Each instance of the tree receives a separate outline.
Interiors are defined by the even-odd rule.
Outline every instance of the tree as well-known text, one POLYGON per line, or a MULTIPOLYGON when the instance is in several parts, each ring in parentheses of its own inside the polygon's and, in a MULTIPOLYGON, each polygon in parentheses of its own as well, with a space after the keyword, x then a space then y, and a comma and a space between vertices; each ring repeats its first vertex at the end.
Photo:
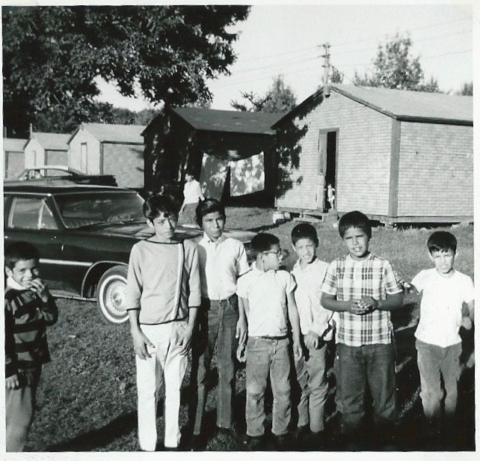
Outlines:
POLYGON ((466 82, 463 84, 461 90, 456 94, 467 96, 473 96, 473 81, 471 82, 466 82))
POLYGON ((291 88, 285 85, 283 76, 279 75, 273 79, 272 87, 268 90, 264 97, 260 97, 252 92, 241 92, 242 98, 246 99, 247 103, 239 102, 235 100, 231 101, 231 106, 237 110, 242 111, 260 111, 270 113, 289 112, 296 104, 296 98, 291 88))
POLYGON ((330 79, 331 83, 343 83, 344 76, 343 75, 339 70, 332 66, 332 71, 330 79))
POLYGON ((419 57, 413 58, 410 54, 410 48, 412 44, 410 37, 406 37, 396 34, 394 38, 388 41, 383 45, 379 45, 377 55, 373 62, 373 72, 369 74, 365 73, 362 78, 356 71, 353 82, 357 85, 362 86, 380 87, 415 91, 436 92, 440 92, 437 81, 433 77, 427 82, 424 81, 424 73, 420 64, 419 57))
POLYGON ((136 87, 150 102, 177 105, 211 100, 212 96, 207 86, 207 81, 229 72, 229 67, 236 59, 232 45, 239 35, 226 30, 229 26, 246 19, 251 8, 247 6, 208 5, 204 6, 165 5, 161 6, 82 6, 42 7, 2 7, 3 46, 4 123, 9 131, 18 135, 25 134, 30 123, 35 123, 40 119, 55 118, 58 124, 61 119, 77 123, 88 120, 96 112, 94 97, 100 93, 94 79, 99 76, 115 85, 123 96, 135 96, 136 87))

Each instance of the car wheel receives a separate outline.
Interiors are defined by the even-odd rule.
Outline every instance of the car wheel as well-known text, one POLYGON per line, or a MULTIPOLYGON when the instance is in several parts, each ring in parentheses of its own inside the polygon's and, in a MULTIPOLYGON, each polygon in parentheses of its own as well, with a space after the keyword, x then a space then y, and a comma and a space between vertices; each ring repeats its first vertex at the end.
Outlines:
POLYGON ((104 273, 100 279, 97 291, 97 299, 100 312, 103 318, 107 323, 114 324, 121 324, 128 320, 128 314, 125 308, 126 293, 127 275, 128 270, 127 266, 115 266, 104 273))

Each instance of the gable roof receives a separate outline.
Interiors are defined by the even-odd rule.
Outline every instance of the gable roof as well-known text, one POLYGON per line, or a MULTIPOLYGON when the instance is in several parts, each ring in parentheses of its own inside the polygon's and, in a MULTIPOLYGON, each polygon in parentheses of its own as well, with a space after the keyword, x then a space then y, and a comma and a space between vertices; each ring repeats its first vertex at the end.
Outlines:
POLYGON ((7 138, 3 138, 3 150, 6 152, 24 152, 24 148, 27 142, 27 139, 7 138))
POLYGON ((214 131, 238 133, 259 134, 265 134, 274 135, 275 131, 271 127, 281 118, 286 114, 284 113, 273 113, 233 111, 198 108, 175 108, 171 110, 189 123, 194 129, 202 131, 214 131))
POLYGON ((142 125, 105 124, 99 123, 84 123, 77 128, 77 129, 70 137, 68 144, 82 127, 88 131, 100 142, 144 144, 144 140, 141 134, 146 127, 142 125))
POLYGON ((25 148, 31 139, 36 139, 42 147, 46 150, 62 150, 68 151, 68 141, 71 135, 67 134, 54 133, 38 132, 32 132, 29 139, 25 145, 25 148))
MULTIPOLYGON (((403 121, 412 121, 428 123, 438 123, 458 125, 473 125, 473 97, 469 96, 450 95, 441 93, 430 93, 382 88, 362 87, 339 84, 331 84, 331 90, 393 118, 403 121)), ((296 107, 282 119, 291 118, 301 107, 317 98, 324 92, 322 88, 296 107)))

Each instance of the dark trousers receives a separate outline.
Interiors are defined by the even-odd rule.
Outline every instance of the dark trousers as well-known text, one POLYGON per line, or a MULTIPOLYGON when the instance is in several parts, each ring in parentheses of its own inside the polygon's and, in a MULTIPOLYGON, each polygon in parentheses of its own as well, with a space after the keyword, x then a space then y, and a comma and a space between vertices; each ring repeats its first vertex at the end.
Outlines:
POLYGON ((198 329, 192 347, 192 369, 191 382, 197 384, 197 390, 191 409, 194 419, 193 434, 198 436, 202 433, 207 393, 207 381, 216 344, 216 359, 218 375, 217 398, 217 427, 232 428, 232 407, 235 384, 235 359, 237 343, 235 336, 238 319, 238 297, 234 295, 227 300, 217 301, 202 300, 202 307, 199 313, 198 329))

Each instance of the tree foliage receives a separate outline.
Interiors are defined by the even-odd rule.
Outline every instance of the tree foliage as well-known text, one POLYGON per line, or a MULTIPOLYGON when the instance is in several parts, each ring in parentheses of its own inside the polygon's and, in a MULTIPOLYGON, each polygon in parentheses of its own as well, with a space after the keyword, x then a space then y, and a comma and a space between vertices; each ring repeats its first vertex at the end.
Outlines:
POLYGON ((339 70, 332 66, 332 71, 330 79, 331 83, 339 83, 339 84, 343 83, 344 76, 343 75, 339 70))
POLYGON ((228 31, 228 27, 247 18, 251 7, 236 5, 232 6, 218 5, 194 6, 181 5, 137 6, 2 7, 3 46, 4 123, 11 132, 24 134, 30 123, 43 119, 66 120, 76 124, 90 119, 97 109, 94 97, 100 94, 94 79, 99 76, 115 85, 123 96, 135 96, 137 90, 150 102, 180 105, 211 100, 212 96, 207 86, 207 80, 229 73, 229 67, 235 60, 232 44, 239 35, 228 31))
POLYGON ((473 96, 473 81, 471 82, 465 82, 458 93, 460 95, 469 96, 473 96))
POLYGON ((396 34, 393 39, 388 40, 384 45, 379 45, 377 55, 373 62, 373 71, 362 76, 355 72, 354 84, 361 86, 380 87, 415 91, 436 92, 440 92, 437 80, 432 77, 428 82, 424 81, 424 73, 421 66, 419 57, 415 58, 411 56, 410 51, 412 44, 410 37, 406 37, 396 34))
POLYGON ((245 102, 241 102, 234 100, 231 101, 231 106, 235 109, 241 111, 260 111, 270 113, 289 112, 296 104, 296 98, 291 88, 285 84, 283 76, 279 75, 273 79, 273 83, 271 87, 263 97, 259 96, 252 92, 241 92, 242 98, 246 100, 245 102))

